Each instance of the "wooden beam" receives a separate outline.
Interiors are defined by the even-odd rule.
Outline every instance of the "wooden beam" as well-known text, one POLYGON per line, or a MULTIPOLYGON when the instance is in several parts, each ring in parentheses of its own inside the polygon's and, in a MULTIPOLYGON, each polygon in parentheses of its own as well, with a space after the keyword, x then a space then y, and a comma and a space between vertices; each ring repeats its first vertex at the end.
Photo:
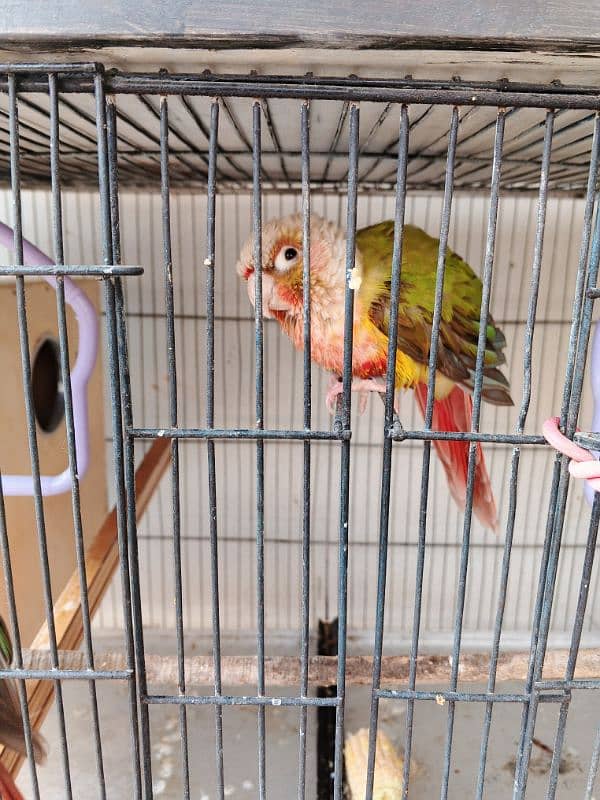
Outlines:
MULTIPOLYGON (((112 508, 86 552, 86 566, 90 615, 96 611, 119 564, 116 508, 112 508)), ((75 570, 53 607, 58 650, 74 650, 80 646, 83 638, 83 623, 79 577, 75 570)), ((135 478, 136 494, 136 518, 139 523, 170 460, 170 441, 157 438, 147 452, 136 472, 135 478)), ((30 719, 33 727, 39 729, 53 701, 53 683, 49 681, 34 680, 27 683, 30 719)), ((32 643, 32 650, 41 652, 50 668, 48 623, 44 623, 32 643)), ((22 760, 21 756, 7 748, 0 748, 0 759, 14 777, 18 773, 22 760)))
MULTIPOLYGON (((255 685, 257 681, 257 658, 253 656, 223 656, 221 663, 222 683, 229 686, 255 685)), ((298 686, 300 681, 300 658, 286 656, 265 658, 265 679, 272 686, 298 686)), ((147 682, 155 686, 178 685, 178 657, 146 654, 145 662, 147 682)), ((444 684, 450 678, 450 658, 446 655, 420 655, 417 659, 418 686, 444 684)), ((498 682, 525 681, 528 671, 529 651, 500 654, 496 678, 498 682)), ((489 654, 465 653, 460 657, 459 680, 465 683, 484 683, 488 680, 489 654)), ((212 656, 194 656, 185 658, 186 685, 191 686, 211 686, 214 681, 212 656)), ((309 659, 309 682, 314 687, 335 684, 337 673, 337 656, 314 656, 309 659)), ((408 681, 410 661, 408 655, 382 657, 382 685, 400 687, 408 681)), ((347 660, 346 683, 350 685, 372 685, 373 658, 369 656, 349 656, 347 660)), ((600 649, 581 649, 578 659, 575 679, 600 679, 600 649)), ((543 680, 563 680, 569 653, 566 649, 547 651, 543 674, 543 680)), ((111 652, 96 655, 95 666, 97 670, 125 670, 127 666, 123 652, 111 652)), ((51 665, 48 650, 24 650, 24 669, 49 669, 51 665)), ((81 670, 86 668, 84 653, 77 651, 64 651, 59 654, 60 667, 64 669, 81 670)))
MULTIPOLYGON (((97 609, 118 565, 117 513, 114 507, 107 516, 86 555, 86 568, 90 611, 92 615, 97 609)), ((80 601, 80 588, 78 575, 75 571, 54 606, 54 618, 59 649, 71 650, 76 648, 81 644, 83 636, 83 623, 80 601)), ((140 521, 169 461, 170 441, 156 439, 142 461, 135 475, 136 491, 136 519, 140 521)), ((49 636, 47 624, 43 624, 32 643, 32 649, 49 649, 49 636)))
POLYGON ((220 49, 314 47, 360 49, 432 48, 438 49, 591 51, 600 50, 600 5, 573 0, 567 10, 561 0, 527 3, 516 0, 479 0, 476 9, 462 0, 408 0, 401 2, 386 0, 340 0, 334 3, 324 3, 320 0, 253 0, 206 0, 200 4, 195 0, 109 0, 93 5, 81 0, 27 0, 4 0, 0 24, 0 44, 7 49, 27 50, 52 47, 53 51, 131 45, 220 49))

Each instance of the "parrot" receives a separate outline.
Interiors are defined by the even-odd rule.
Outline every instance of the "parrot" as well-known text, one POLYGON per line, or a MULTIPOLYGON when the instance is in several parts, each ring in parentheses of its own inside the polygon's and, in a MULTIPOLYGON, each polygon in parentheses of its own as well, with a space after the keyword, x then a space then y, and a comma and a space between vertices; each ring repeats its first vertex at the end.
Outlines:
MULTIPOLYGON (((0 682, 0 743, 14 750, 20 754, 26 756, 23 720, 15 681, 4 677, 0 682)), ((23 800, 22 795, 16 786, 11 775, 4 765, 0 761, 0 800, 23 800)), ((4 620, 0 616, 0 669, 4 670, 9 668, 13 657, 12 643, 4 620)), ((37 732, 32 730, 32 741, 35 759, 37 763, 43 763, 46 756, 46 747, 43 737, 37 732)))
MULTIPOLYGON (((432 430, 453 432, 470 431, 482 292, 481 280, 461 257, 448 248, 446 254, 432 424, 432 430)), ((390 314, 394 221, 388 220, 355 231, 355 264, 349 282, 354 291, 352 390, 359 393, 362 412, 369 392, 385 393, 390 314)), ((396 391, 412 389, 421 413, 426 414, 428 367, 436 282, 439 242, 417 226, 404 225, 399 303, 395 385, 396 391)), ((343 228, 313 213, 310 217, 310 279, 311 361, 331 374, 326 401, 331 412, 342 389, 347 236, 343 228)), ((275 319, 297 349, 303 350, 303 215, 298 213, 268 221, 262 227, 262 312, 265 319, 275 319)), ((513 406, 509 383, 500 368, 505 362, 505 337, 489 315, 486 327, 482 399, 499 406, 513 406)), ((460 509, 465 509, 469 442, 453 440, 432 441, 446 475, 450 493, 460 509)), ((480 442, 476 445, 473 510, 486 529, 497 530, 497 510, 480 442)), ((246 282, 250 302, 255 303, 254 238, 252 234, 241 249, 236 266, 236 273, 246 282)))

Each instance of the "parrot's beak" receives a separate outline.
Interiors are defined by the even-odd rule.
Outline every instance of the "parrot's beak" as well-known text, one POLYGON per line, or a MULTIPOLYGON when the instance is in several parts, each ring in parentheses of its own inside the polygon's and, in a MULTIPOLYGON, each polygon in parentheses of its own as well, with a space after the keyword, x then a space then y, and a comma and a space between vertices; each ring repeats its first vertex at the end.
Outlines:
MULTIPOLYGON (((255 275, 253 271, 247 280, 247 288, 248 296, 253 307, 255 307, 255 275)), ((263 317, 268 318, 272 318, 272 314, 269 311, 268 298, 265 293, 265 277, 263 274, 263 294, 262 298, 263 308, 263 317)))
POLYGON ((254 271, 247 277, 247 289, 249 300, 254 308, 255 302, 255 284, 254 271))
MULTIPOLYGON (((280 297, 274 280, 271 275, 263 272, 262 279, 262 294, 263 316, 266 318, 276 318, 272 311, 282 311, 286 312, 291 310, 291 306, 280 297)), ((254 272, 247 278, 247 290, 250 301, 254 307, 255 301, 255 275, 254 272)))

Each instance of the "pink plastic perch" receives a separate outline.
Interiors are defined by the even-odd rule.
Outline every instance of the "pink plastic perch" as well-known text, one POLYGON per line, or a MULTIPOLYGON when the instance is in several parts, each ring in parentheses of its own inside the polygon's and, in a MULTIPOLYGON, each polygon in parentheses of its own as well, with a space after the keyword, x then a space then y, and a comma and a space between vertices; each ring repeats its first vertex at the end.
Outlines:
MULTIPOLYGON (((78 351, 76 361, 71 372, 72 399, 78 474, 79 478, 83 477, 89 465, 89 432, 86 388, 96 362, 98 343, 98 324, 97 315, 93 305, 84 293, 66 276, 64 280, 65 300, 74 312, 78 327, 78 351)), ((2 487, 4 495, 13 496, 28 496, 34 494, 32 475, 2 475, 2 487)), ((41 476, 41 491, 44 496, 61 494, 71 489, 71 477, 68 466, 62 473, 51 476, 41 476)), ((23 239, 24 262, 28 265, 55 265, 52 260, 29 242, 23 239)), ((13 230, 0 221, 0 245, 13 250, 13 230)), ((56 287, 56 280, 49 276, 44 278, 51 286, 56 287)))

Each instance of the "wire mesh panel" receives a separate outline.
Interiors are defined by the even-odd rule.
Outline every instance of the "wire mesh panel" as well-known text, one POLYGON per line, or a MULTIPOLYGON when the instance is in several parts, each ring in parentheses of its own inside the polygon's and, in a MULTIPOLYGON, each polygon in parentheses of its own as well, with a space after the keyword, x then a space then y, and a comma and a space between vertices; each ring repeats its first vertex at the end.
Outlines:
MULTIPOLYGON (((133 677, 133 652, 130 617, 126 614, 125 633, 127 668, 118 670, 97 670, 94 664, 81 513, 66 316, 64 280, 66 276, 93 275, 104 280, 107 303, 113 299, 114 282, 120 275, 139 274, 139 268, 111 269, 112 255, 110 248, 110 213, 103 216, 104 248, 104 263, 96 266, 64 264, 60 174, 58 93, 56 75, 51 72, 47 77, 49 103, 51 176, 54 258, 56 267, 24 266, 21 203, 21 164, 18 87, 15 75, 11 73, 7 79, 10 169, 14 235, 14 257, 12 265, 2 269, 4 276, 15 276, 24 394, 35 508, 50 654, 47 669, 28 669, 24 667, 12 576, 10 547, 6 528, 3 501, 1 530, 3 560, 11 633, 15 646, 15 667, 4 671, 4 679, 18 678, 25 744, 31 770, 33 794, 39 797, 39 785, 36 770, 25 679, 52 680, 59 721, 59 748, 62 760, 65 796, 72 797, 71 767, 63 702, 63 680, 88 680, 96 755, 97 783, 101 797, 106 793, 102 746, 102 734, 99 726, 96 680, 126 680, 129 686, 130 725, 133 760, 138 759, 137 699, 133 677), (66 445, 72 488, 73 522, 80 588, 85 660, 84 669, 70 670, 61 668, 57 646, 49 552, 46 530, 32 384, 32 370, 28 332, 25 278, 42 275, 54 277, 66 426, 66 445)), ((120 414, 115 332, 114 325, 109 340, 108 356, 113 380, 111 384, 115 425, 115 475, 122 467, 122 438, 117 424, 120 414)), ((121 526, 119 539, 123 600, 126 607, 130 605, 129 575, 124 530, 121 526)), ((107 169, 106 141, 100 116, 99 123, 100 142, 98 149, 101 176, 107 169)), ((99 81, 97 102, 99 114, 104 114, 104 88, 99 81)), ((109 212, 107 183, 100 181, 105 211, 109 212)))
MULTIPOLYGON (((375 798, 377 735, 382 710, 389 702, 406 707, 400 797, 418 796, 413 766, 420 708, 437 703, 444 716, 436 789, 443 799, 452 795, 463 708, 480 706, 479 756, 470 758, 471 795, 483 799, 497 707, 512 706, 514 799, 525 798, 538 717, 549 706, 555 738, 544 786, 545 797, 556 797, 572 697, 599 689, 596 651, 588 651, 583 678, 576 669, 583 634, 594 640, 593 569, 600 509, 597 499, 589 516, 569 484, 568 459, 550 454, 538 423, 554 411, 569 439, 577 434, 600 251, 600 216, 594 214, 600 140, 599 103, 592 90, 559 87, 251 76, 106 74, 94 67, 6 67, 2 71, 0 167, 10 181, 15 261, 1 273, 15 279, 30 448, 50 644, 49 669, 24 670, 14 598, 9 604, 16 665, 0 677, 19 679, 28 755, 33 755, 24 678, 54 680, 66 795, 72 797, 68 735, 61 695, 63 679, 89 680, 99 794, 106 796, 96 679, 126 681, 130 713, 132 796, 148 798, 162 794, 152 722, 161 707, 175 708, 181 797, 194 797, 197 773, 209 770, 206 752, 199 765, 191 736, 198 722, 215 730, 209 797, 228 797, 228 762, 235 759, 223 730, 249 710, 256 715, 251 789, 259 797, 313 797, 310 744, 319 710, 334 710, 331 772, 333 800, 344 797, 345 714, 356 683, 370 685, 364 798, 375 798), (119 537, 124 661, 122 670, 95 669, 81 524, 63 278, 91 274, 103 280, 111 467, 119 537), (84 669, 62 669, 53 629, 51 574, 46 549, 27 336, 25 278, 42 274, 55 275, 76 545, 84 624, 84 669), (445 430, 433 423, 448 350, 447 307, 451 236, 461 237, 459 189, 479 192, 481 287, 472 323, 467 384, 473 399, 464 430, 445 430), (363 338, 360 235, 364 193, 393 192, 381 206, 391 218, 384 356, 374 391, 384 402, 370 418, 368 442, 353 410, 353 379, 365 379, 356 365, 363 338), (401 300, 411 256, 408 223, 419 215, 416 191, 438 191, 425 210, 437 242, 420 382, 424 424, 396 403, 406 339, 401 300), (294 388, 285 387, 273 366, 278 330, 265 316, 291 326, 273 299, 274 260, 263 234, 277 192, 279 207, 297 208, 297 246, 304 255, 296 286, 296 342, 302 352, 294 388), (338 309, 337 359, 326 360, 338 381, 332 422, 315 408, 320 307, 312 288, 318 257, 315 207, 331 209, 327 195, 344 193, 333 201, 344 244, 339 256, 340 281, 323 300, 338 309), (167 440, 171 469, 159 495, 162 559, 146 570, 137 522, 135 464, 150 443, 167 440), (219 270, 222 250, 238 239, 239 215, 251 237, 246 265, 253 318, 235 352, 245 369, 218 356, 232 306, 219 270), (65 265, 61 185, 99 185, 92 209, 100 222, 101 266, 65 265), (23 267, 21 185, 50 181, 55 268, 23 267), (514 408, 490 413, 485 408, 494 290, 504 286, 506 327, 510 325, 514 408), (534 225, 518 281, 498 272, 500 230, 520 227, 518 200, 503 191, 534 193, 534 225), (483 447, 491 455, 492 487, 501 493, 500 535, 493 543, 493 571, 488 575, 483 528, 474 522, 483 447), (235 569, 239 609, 255 646, 252 660, 223 652, 223 589, 235 569), (560 351, 539 319, 540 293, 563 267, 569 332, 560 351), (161 670, 144 637, 157 574, 169 589, 171 608, 160 607, 175 641, 161 670), (121 266, 132 230, 126 215, 145 202, 152 206, 140 251, 158 241, 151 279, 139 280, 140 268, 121 266), (463 512, 449 511, 448 494, 430 450, 466 445, 463 512), (268 733, 273 718, 288 713, 297 737, 294 784, 282 788, 268 733), (549 652, 564 538, 579 547, 568 568, 573 607, 563 613, 569 649, 549 652), (530 649, 511 662, 501 646, 512 595, 524 587, 523 602, 513 606, 530 637, 530 649), (195 589, 210 626, 210 656, 190 656, 187 599, 195 589), (561 207, 549 192, 577 192, 566 252, 549 252, 549 220, 557 227, 561 207), (268 637, 273 605, 289 603, 284 625, 297 634, 298 648, 278 662, 268 637), (486 654, 463 652, 469 626, 483 595, 490 609, 486 654), (337 617, 337 654, 320 660, 310 654, 317 619, 337 617), (195 241, 186 269, 180 236, 182 189, 202 191, 202 204, 188 201, 195 241), (370 660, 352 651, 355 591, 374 611, 364 622, 370 660), (454 562, 444 560, 442 592, 432 567, 434 527, 446 547, 455 528, 454 562), (441 654, 424 652, 422 633, 435 615, 447 634, 441 654), (364 540, 375 554, 358 588, 351 575, 364 540), (537 398, 538 373, 550 369, 562 398, 537 398), (291 479, 280 480, 276 451, 283 442, 295 455, 291 479), (186 539, 194 528, 203 558, 190 565, 186 539), (238 191, 236 219, 227 218, 221 195, 238 191), (270 398, 288 392, 291 411, 270 408, 270 398), (161 192, 154 201, 127 190, 150 185, 161 192), (274 538, 287 545, 280 562, 269 558, 274 538), (145 359, 151 359, 160 388, 148 385, 145 359), (281 570, 294 562, 296 597, 281 570), (406 654, 399 654, 397 630, 409 635, 406 654), (404 574, 400 599, 387 579, 404 574), (289 530, 271 530, 270 519, 282 521, 284 508, 289 530), (189 470, 206 482, 202 489, 189 483, 189 470), (546 484, 536 477, 543 461, 549 468, 546 484), (189 513, 201 490, 206 507, 189 513), (147 341, 144 317, 152 320, 152 341, 147 341), (521 553, 533 541, 535 562, 521 553), (238 404, 226 406, 227 393, 236 392, 238 404), (235 446, 235 464, 226 461, 227 448, 235 446), (536 509, 528 485, 536 483, 536 509)), ((599 762, 596 739, 581 792, 591 798, 599 762)), ((1 530, 6 588, 11 598, 10 555, 5 527, 1 530)), ((32 792, 41 796, 32 758, 32 792)))

